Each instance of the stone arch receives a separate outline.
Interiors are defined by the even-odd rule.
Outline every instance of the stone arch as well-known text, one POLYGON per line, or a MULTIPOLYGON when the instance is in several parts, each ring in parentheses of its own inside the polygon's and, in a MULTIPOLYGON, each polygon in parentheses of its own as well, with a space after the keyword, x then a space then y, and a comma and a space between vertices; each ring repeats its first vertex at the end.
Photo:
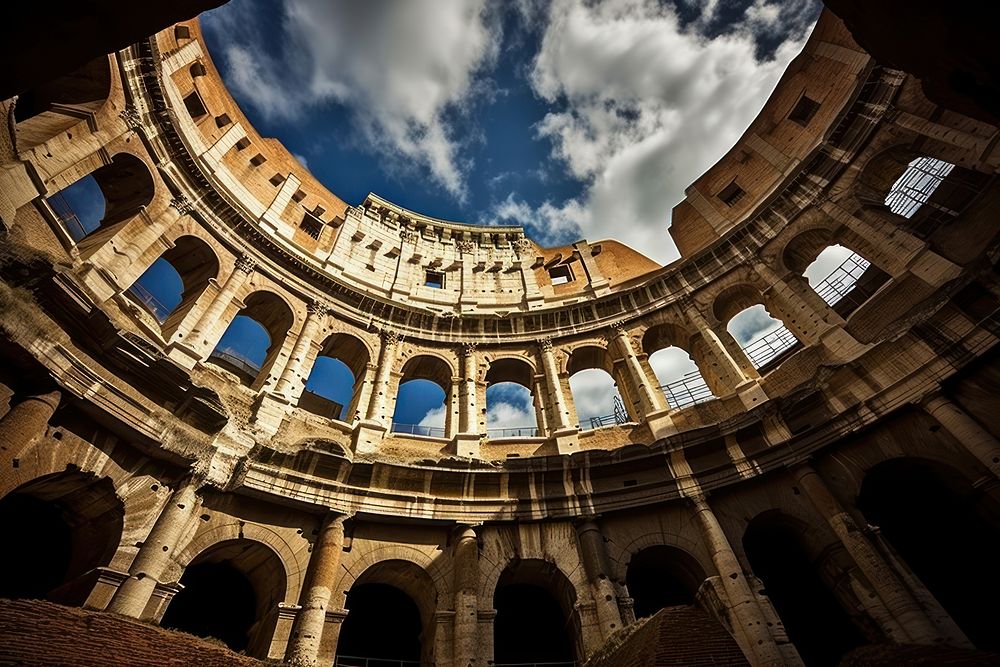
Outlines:
MULTIPOLYGON (((536 371, 534 363, 530 360, 519 356, 504 356, 488 359, 488 365, 484 375, 485 386, 482 398, 482 419, 488 428, 489 414, 494 396, 500 391, 510 392, 510 385, 516 385, 523 388, 529 392, 534 414, 534 424, 507 424, 507 428, 501 431, 488 430, 490 437, 520 437, 531 434, 531 426, 540 434, 549 431, 546 427, 545 401, 544 390, 540 390, 535 378, 536 371), (506 383, 509 387, 498 387, 506 383), (522 426, 527 430, 522 433, 522 426)), ((515 395, 515 401, 523 395, 523 391, 520 396, 515 395)))
MULTIPOLYGON (((391 404, 388 411, 392 414, 393 431, 396 427, 398 410, 407 403, 399 400, 403 386, 412 381, 427 381, 439 387, 443 393, 443 404, 445 418, 443 432, 438 432, 437 427, 427 427, 422 430, 415 430, 419 425, 399 423, 400 428, 409 429, 415 434, 422 435, 450 437, 453 433, 457 424, 457 408, 455 404, 456 399, 452 380, 456 375, 456 367, 454 361, 435 351, 422 350, 408 356, 400 365, 398 373, 394 373, 395 385, 391 394, 391 404)), ((439 409, 432 405, 431 409, 439 409)))
POLYGON ((921 153, 908 144, 897 144, 886 148, 873 155, 861 166, 853 185, 853 194, 862 205, 884 206, 886 197, 893 185, 905 172, 913 160, 921 157, 921 153))
POLYGON ((304 381, 308 385, 317 369, 317 365, 322 357, 338 361, 350 371, 353 381, 350 393, 350 400, 343 404, 335 402, 332 397, 305 389, 300 397, 298 406, 311 412, 336 419, 350 421, 365 408, 358 403, 362 398, 362 388, 367 376, 368 367, 372 361, 370 348, 364 340, 352 334, 338 331, 331 333, 320 343, 312 362, 312 367, 304 381))
POLYGON ((703 550, 703 545, 697 541, 675 532, 665 532, 661 529, 644 533, 635 537, 629 542, 622 545, 618 548, 611 548, 610 543, 608 551, 615 581, 621 583, 625 582, 628 563, 634 554, 645 549, 662 546, 682 551, 692 557, 707 574, 713 572, 714 566, 711 561, 706 559, 703 550))
POLYGON ((269 378, 269 374, 282 350, 289 331, 295 326, 296 316, 287 299, 278 292, 267 289, 256 289, 243 299, 243 308, 233 317, 247 317, 258 323, 268 335, 268 347, 263 352, 263 360, 259 368, 254 368, 256 362, 251 359, 233 359, 218 350, 218 344, 210 359, 237 374, 243 382, 256 389, 261 387, 269 378))
MULTIPOLYGON (((617 359, 605 341, 584 341, 573 345, 567 349, 564 368, 566 379, 564 387, 567 397, 572 397, 572 419, 584 429, 598 427, 632 420, 632 415, 640 413, 640 398, 635 393, 628 378, 625 366, 621 359, 617 359), (608 400, 601 400, 599 414, 593 414, 594 408, 583 408, 580 403, 580 391, 574 391, 574 375, 589 371, 600 371, 608 375, 611 382, 608 386, 608 400), (626 414, 620 415, 616 405, 619 401, 626 414)), ((597 373, 589 373, 591 380, 601 383, 597 373)))
POLYGON ((99 568, 110 566, 120 546, 124 532, 126 508, 111 479, 68 466, 64 471, 41 475, 14 488, 0 498, 0 521, 6 536, 17 548, 9 555, 4 577, 0 578, 0 593, 3 597, 44 598, 71 605, 83 605, 98 582, 99 568))
POLYGON ((670 407, 677 408, 708 400, 720 394, 722 382, 714 375, 711 363, 707 360, 705 346, 700 333, 693 333, 683 326, 674 322, 667 321, 654 324, 645 330, 640 343, 642 351, 670 407), (671 377, 663 377, 655 371, 660 362, 652 358, 659 353, 669 356, 671 365, 693 364, 694 368, 671 377))
MULTIPOLYGON (((186 562, 180 581, 185 587, 171 601, 162 619, 162 625, 197 634, 217 637, 235 651, 245 650, 249 655, 261 658, 269 657, 275 627, 278 620, 279 606, 290 587, 286 569, 279 554, 266 543, 241 535, 217 541, 198 551, 186 562)), ((190 545, 184 555, 192 551, 190 545)))
POLYGON ((789 328, 780 311, 772 302, 773 293, 769 292, 770 297, 763 294, 758 286, 740 279, 720 290, 712 303, 712 314, 727 329, 727 335, 731 335, 740 352, 730 347, 729 351, 742 367, 740 355, 744 355, 757 370, 776 363, 792 350, 802 343, 789 328), (763 311, 755 311, 757 306, 762 307, 763 311))
POLYGON ((14 111, 15 133, 19 152, 40 145, 89 118, 93 119, 105 104, 111 94, 112 80, 112 64, 109 56, 102 54, 73 71, 49 81, 43 82, 18 95, 14 111))
POLYGON ((626 566, 625 579, 629 595, 633 599, 636 618, 647 617, 668 606, 693 605, 701 587, 711 571, 704 568, 698 560, 686 550, 666 545, 650 545, 630 553, 629 561, 626 566))

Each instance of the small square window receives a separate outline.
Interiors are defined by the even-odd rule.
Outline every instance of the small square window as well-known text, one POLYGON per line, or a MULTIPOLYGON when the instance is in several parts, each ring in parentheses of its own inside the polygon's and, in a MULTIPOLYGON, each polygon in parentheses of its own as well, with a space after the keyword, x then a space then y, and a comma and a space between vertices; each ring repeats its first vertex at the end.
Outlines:
POLYGON ((250 159, 250 163, 254 166, 257 167, 261 165, 267 161, 266 157, 259 153, 257 153, 250 159))
POLYGON ((235 147, 239 152, 249 147, 251 143, 248 137, 243 137, 236 142, 235 147))
POLYGON ((186 96, 183 101, 189 114, 194 120, 205 116, 208 112, 201 98, 197 91, 193 91, 186 96))
POLYGON ((804 95, 803 95, 792 110, 788 117, 792 121, 804 127, 808 125, 820 107, 820 103, 804 95))
POLYGON ((549 274, 551 282, 553 286, 567 283, 573 281, 573 273, 568 265, 563 264, 555 266, 549 269, 549 274))
POLYGON ((225 113, 215 117, 217 127, 221 128, 231 124, 232 121, 228 115, 225 113))
POLYGON ((731 207, 740 201, 747 193, 734 181, 720 191, 717 196, 728 206, 731 207))
POLYGON ((425 276, 425 286, 437 289, 444 289, 445 275, 441 272, 427 270, 425 276))
POLYGON ((190 27, 185 25, 177 25, 174 29, 175 35, 175 39, 179 40, 184 39, 191 39, 190 27))
POLYGON ((322 220, 307 211, 305 211, 299 228, 314 239, 319 239, 324 225, 322 220))
POLYGON ((206 76, 207 72, 206 68, 202 62, 196 62, 190 66, 190 73, 192 77, 201 77, 206 76))

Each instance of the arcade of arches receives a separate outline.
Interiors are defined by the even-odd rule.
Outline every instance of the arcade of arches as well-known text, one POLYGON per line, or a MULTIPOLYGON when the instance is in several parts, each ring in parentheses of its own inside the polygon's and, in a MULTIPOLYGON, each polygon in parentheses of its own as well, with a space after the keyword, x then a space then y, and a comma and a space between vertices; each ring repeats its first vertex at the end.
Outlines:
POLYGON ((156 27, 155 35, 78 54, 0 104, 5 116, 0 149, 0 517, 9 563, 0 576, 0 595, 32 606, 46 600, 208 637, 246 656, 301 666, 391 663, 459 667, 523 663, 627 665, 631 641, 668 641, 659 649, 690 664, 831 665, 866 650, 951 651, 976 665, 996 661, 999 586, 990 569, 1000 556, 1000 230, 996 222, 1000 129, 970 111, 978 95, 951 109, 928 100, 917 78, 865 53, 835 14, 825 10, 804 49, 735 147, 689 187, 670 217, 680 260, 659 268, 615 240, 542 248, 516 226, 483 227, 425 217, 372 194, 350 205, 314 179, 281 144, 256 132, 226 90, 194 19, 156 27), (435 420, 413 417, 412 401, 424 405, 435 420))

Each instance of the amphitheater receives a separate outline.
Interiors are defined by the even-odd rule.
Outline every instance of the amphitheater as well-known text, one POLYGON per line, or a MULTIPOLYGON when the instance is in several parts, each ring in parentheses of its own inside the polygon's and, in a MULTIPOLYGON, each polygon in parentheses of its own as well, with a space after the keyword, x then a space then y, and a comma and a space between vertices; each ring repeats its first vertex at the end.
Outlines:
MULTIPOLYGON (((192 15, 218 1, 136 12, 87 47, 49 35, 50 62, 12 62, 0 140, 0 516, 7 564, 0 573, 1 612, 2 664, 138 664, 246 664, 254 660, 314 665, 827 665, 876 646, 886 666, 943 651, 956 664, 994 664, 1000 645, 1000 578, 1000 357, 1000 229, 990 211, 1000 204, 998 115, 965 79, 934 74, 963 60, 960 52, 910 60, 859 2, 832 1, 764 108, 732 149, 688 188, 668 230, 683 257, 664 268, 612 239, 541 248, 518 227, 486 227, 428 218, 375 195, 349 204, 325 188, 280 143, 257 133, 227 91, 192 15), (212 650, 231 649, 232 663, 126 657, 114 622, 139 636, 169 628, 215 638, 212 650), (399 386, 416 379, 433 381, 446 395, 443 429, 395 422, 399 386), (487 425, 487 387, 514 382, 532 393, 536 426, 500 430, 487 425), (611 374, 621 398, 612 416, 580 420, 569 378, 591 368, 611 374), (270 340, 262 365, 229 355, 217 344, 238 315, 258 321, 270 340), (355 378, 345 406, 305 389, 314 365, 323 357, 342 361, 355 378), (158 260, 169 262, 184 284, 178 305, 163 308, 139 286, 142 275, 158 260), (726 325, 742 310, 760 305, 782 326, 749 348, 738 344, 726 325), (699 370, 662 384, 648 359, 667 347, 684 350, 699 370), (62 194, 84 178, 97 184, 106 202, 92 225, 62 194), (820 286, 802 274, 831 245, 854 253, 820 286), (92 634, 74 638, 43 620, 81 613, 92 634), (69 637, 72 649, 58 659, 46 653, 69 637)), ((914 11, 913 25, 948 21, 914 11)), ((120 0, 94 3, 126 12, 120 0)))

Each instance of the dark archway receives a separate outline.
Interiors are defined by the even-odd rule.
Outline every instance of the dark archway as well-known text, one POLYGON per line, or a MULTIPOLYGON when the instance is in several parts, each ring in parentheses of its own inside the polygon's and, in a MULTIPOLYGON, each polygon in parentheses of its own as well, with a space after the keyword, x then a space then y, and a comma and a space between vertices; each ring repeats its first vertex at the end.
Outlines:
POLYGON ((574 607, 576 596, 572 585, 553 564, 540 560, 529 559, 515 562, 505 570, 498 581, 494 596, 494 607, 497 613, 494 625, 494 642, 495 664, 542 663, 572 663, 583 658, 580 643, 579 622, 574 607))
POLYGON ((348 594, 346 606, 349 612, 342 625, 337 654, 339 658, 374 658, 378 660, 406 661, 418 664, 421 659, 421 638, 422 626, 419 608, 408 595, 394 586, 378 583, 355 585, 348 594))
POLYGON ((837 665, 844 654, 852 649, 867 643, 864 637, 824 583, 815 564, 800 541, 802 526, 776 512, 765 512, 751 522, 743 537, 743 546, 754 574, 763 581, 766 593, 781 618, 789 637, 808 666, 837 665))
POLYGON ((626 575, 626 584, 630 596, 634 601, 635 614, 637 618, 651 616, 661 609, 668 607, 694 604, 697 592, 706 577, 703 569, 691 555, 677 548, 666 546, 653 546, 641 550, 632 557, 628 565, 626 575))
POLYGON ((261 543, 245 539, 237 539, 219 543, 198 555, 186 568, 180 582, 184 588, 173 598, 162 619, 161 625, 205 637, 216 637, 234 651, 244 651, 249 655, 261 658, 267 657, 272 631, 277 618, 278 604, 284 597, 286 582, 284 567, 276 554, 261 543))
POLYGON ((73 471, 43 476, 23 485, 0 500, 0 526, 8 544, 17 546, 5 552, 6 565, 0 578, 0 597, 11 598, 48 599, 70 605, 82 604, 95 583, 96 569, 109 565, 121 539, 124 517, 124 505, 116 494, 111 480, 73 471))
POLYGON ((1000 625, 1000 612, 994 603, 1000 593, 1000 582, 989 575, 1000 558, 1000 536, 994 519, 983 505, 972 486, 954 470, 928 461, 913 459, 896 459, 878 464, 865 476, 857 504, 869 523, 880 528, 882 537, 887 540, 977 647, 984 650, 1000 650, 1000 637, 996 630, 1000 625))

